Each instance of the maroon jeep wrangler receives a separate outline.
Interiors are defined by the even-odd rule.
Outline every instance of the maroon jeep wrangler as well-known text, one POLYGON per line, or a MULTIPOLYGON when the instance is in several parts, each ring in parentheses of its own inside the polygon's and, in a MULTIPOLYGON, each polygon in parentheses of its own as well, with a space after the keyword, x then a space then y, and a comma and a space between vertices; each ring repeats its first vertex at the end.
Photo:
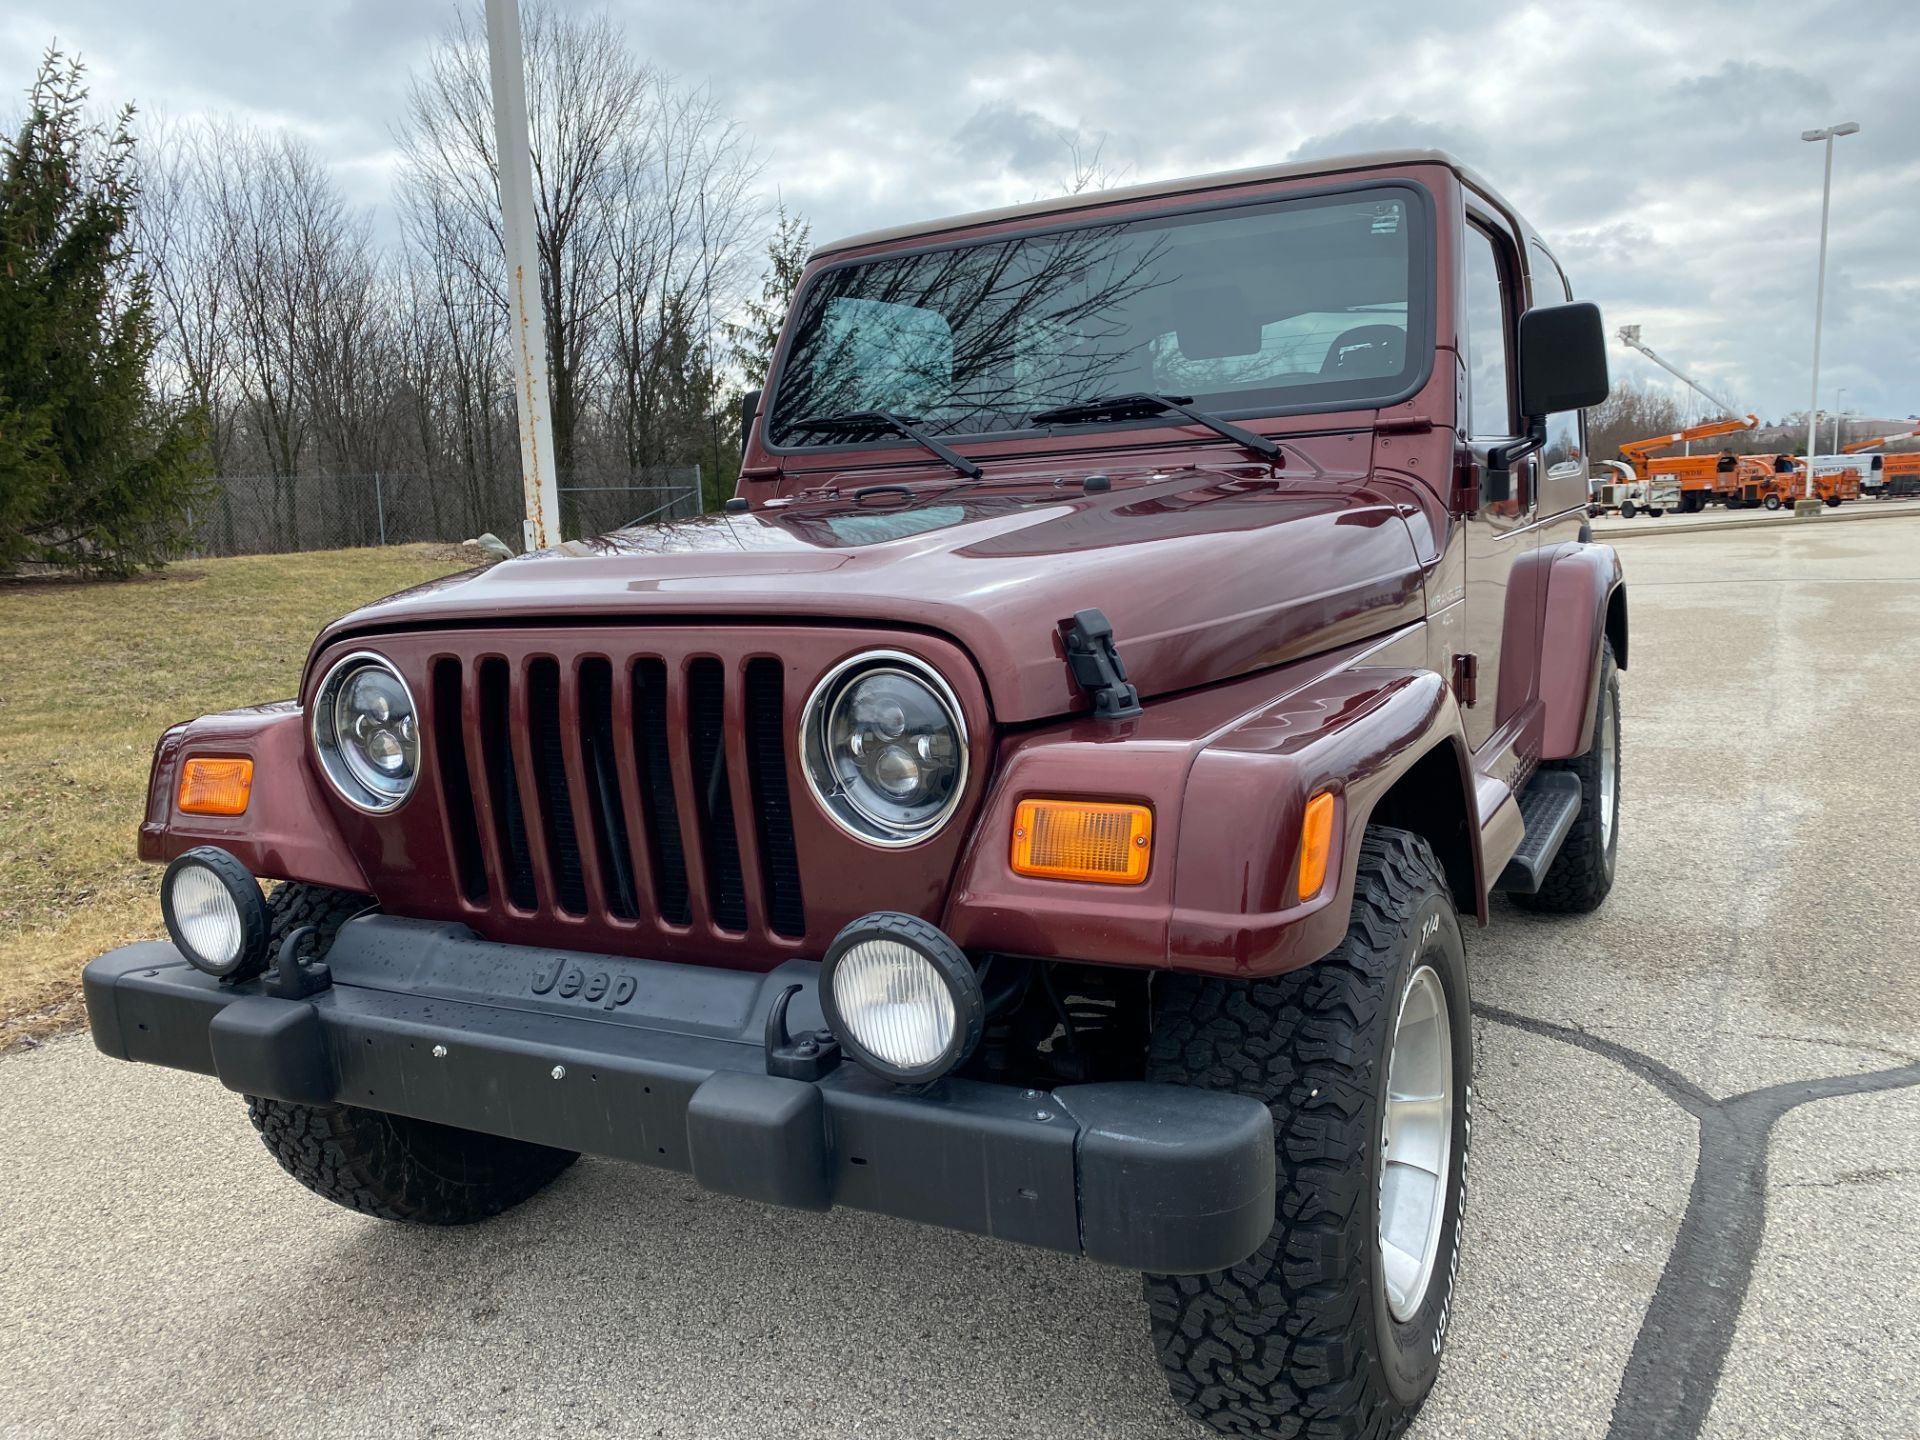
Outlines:
POLYGON ((748 396, 743 473, 725 514, 571 543, 389 598, 334 623, 313 646, 297 700, 177 725, 157 746, 140 853, 167 865, 160 898, 170 938, 101 956, 84 976, 94 1038, 107 1054, 211 1074, 237 1093, 279 1163, 325 1198, 386 1219, 445 1225, 488 1217, 536 1193, 582 1152, 687 1171, 708 1190, 799 1209, 846 1205, 1143 1270, 1153 1338, 1177 1399, 1228 1433, 1388 1436, 1405 1424, 1435 1382, 1456 1270, 1471 1118, 1472 1034, 1461 916, 1485 924, 1493 891, 1532 911, 1588 912, 1614 879, 1626 605, 1615 553, 1590 541, 1582 410, 1607 394, 1601 321, 1515 210, 1447 155, 1416 152, 1289 165, 1068 198, 867 235, 822 248, 805 272, 765 393, 748 396))

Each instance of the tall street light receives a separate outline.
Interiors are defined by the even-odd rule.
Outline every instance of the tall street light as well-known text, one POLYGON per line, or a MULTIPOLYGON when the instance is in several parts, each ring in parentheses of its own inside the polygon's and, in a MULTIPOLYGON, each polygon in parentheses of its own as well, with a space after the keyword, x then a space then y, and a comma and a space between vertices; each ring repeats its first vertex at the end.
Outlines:
POLYGON ((1857 133, 1861 129, 1858 123, 1850 121, 1820 129, 1804 131, 1801 138, 1806 142, 1824 142, 1826 148, 1816 298, 1816 314, 1813 349, 1811 398, 1808 420, 1806 499, 1814 496, 1813 456, 1817 448, 1818 400, 1821 338, 1824 304, 1824 288, 1830 208, 1833 144, 1836 138, 1857 133))
POLYGON ((1842 419, 1844 413, 1843 398, 1846 392, 1847 387, 1837 387, 1833 415, 1833 432, 1832 453, 1839 453, 1842 419))

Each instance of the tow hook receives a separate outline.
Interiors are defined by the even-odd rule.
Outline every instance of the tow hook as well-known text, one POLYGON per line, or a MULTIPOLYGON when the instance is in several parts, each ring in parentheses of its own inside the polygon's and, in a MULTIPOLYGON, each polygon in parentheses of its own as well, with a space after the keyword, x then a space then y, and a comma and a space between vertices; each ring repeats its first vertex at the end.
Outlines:
POLYGON ((285 935, 278 950, 275 965, 263 978, 263 990, 270 995, 287 999, 304 999, 332 987, 330 968, 322 961, 308 961, 300 957, 299 948, 311 937, 318 937, 318 927, 304 924, 285 935))
POLYGON ((843 1057, 838 1042, 828 1030, 809 1030, 790 1037, 787 1028, 786 1017, 792 998, 804 988, 796 983, 785 988, 771 1007, 765 1026, 766 1072, 772 1076, 811 1082, 818 1080, 838 1066, 843 1057))

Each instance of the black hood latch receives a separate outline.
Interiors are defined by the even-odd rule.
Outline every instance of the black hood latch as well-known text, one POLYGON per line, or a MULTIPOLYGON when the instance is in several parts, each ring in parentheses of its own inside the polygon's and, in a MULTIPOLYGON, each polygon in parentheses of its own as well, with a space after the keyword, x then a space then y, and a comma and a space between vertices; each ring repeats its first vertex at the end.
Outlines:
POLYGON ((1114 641, 1112 624, 1099 608, 1079 611, 1064 625, 1066 653, 1076 682, 1093 702, 1095 719, 1122 720, 1142 714, 1138 688, 1128 680, 1127 670, 1114 641))

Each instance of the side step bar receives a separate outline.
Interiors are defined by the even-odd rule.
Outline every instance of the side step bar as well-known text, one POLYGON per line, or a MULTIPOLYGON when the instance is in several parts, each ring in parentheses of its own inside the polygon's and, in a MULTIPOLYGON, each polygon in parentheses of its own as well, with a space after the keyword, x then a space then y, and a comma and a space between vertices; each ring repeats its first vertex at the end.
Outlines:
POLYGON ((1519 849, 1505 867, 1494 888, 1511 893, 1537 893, 1577 819, 1581 804, 1581 783, 1577 776, 1563 769, 1537 773, 1518 800, 1525 832, 1519 849))

